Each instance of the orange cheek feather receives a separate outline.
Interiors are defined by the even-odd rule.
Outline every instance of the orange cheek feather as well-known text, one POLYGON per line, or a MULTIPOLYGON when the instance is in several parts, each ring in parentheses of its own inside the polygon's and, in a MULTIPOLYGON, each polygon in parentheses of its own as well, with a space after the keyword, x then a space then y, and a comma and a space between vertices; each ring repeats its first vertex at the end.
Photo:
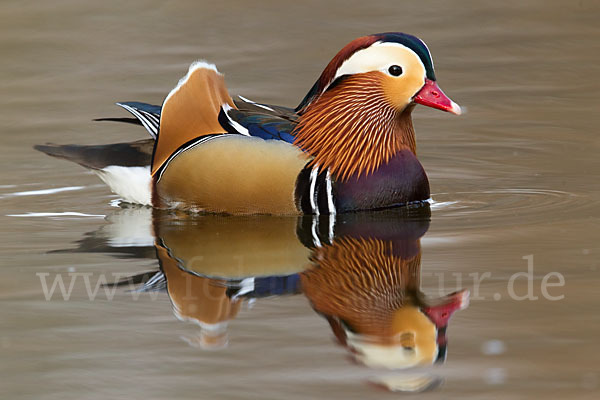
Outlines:
POLYGON ((388 102, 394 107, 400 110, 404 109, 411 101, 413 97, 425 83, 424 77, 415 74, 405 75, 401 77, 392 77, 382 73, 383 76, 381 81, 383 92, 388 102))

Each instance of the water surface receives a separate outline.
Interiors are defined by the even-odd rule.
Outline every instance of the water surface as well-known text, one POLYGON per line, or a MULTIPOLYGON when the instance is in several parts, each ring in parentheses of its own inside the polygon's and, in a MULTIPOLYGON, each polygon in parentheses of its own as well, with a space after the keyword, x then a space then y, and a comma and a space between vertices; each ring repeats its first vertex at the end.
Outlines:
MULTIPOLYGON (((200 2, 128 1, 83 2, 61 0, 50 2, 4 1, 0 7, 0 107, 1 111, 0 251, 0 397, 15 399, 193 398, 222 399, 390 398, 402 395, 388 391, 423 386, 422 398, 598 398, 600 353, 596 349, 599 320, 599 236, 600 164, 598 154, 600 35, 598 2, 589 1, 337 2, 200 2), (101 287, 92 301, 84 282, 87 276, 92 289, 103 276, 109 281, 146 272, 151 277, 165 260, 155 246, 157 226, 167 232, 176 222, 145 209, 115 207, 115 196, 94 176, 79 167, 35 152, 31 145, 47 142, 93 144, 145 138, 143 128, 91 122, 92 118, 125 115, 112 102, 136 100, 159 104, 194 59, 206 59, 219 65, 232 93, 269 103, 296 106, 336 51, 356 36, 383 31, 406 31, 425 39, 433 55, 440 87, 469 111, 461 118, 423 108, 415 112, 418 154, 430 178, 433 201, 430 217, 385 216, 382 229, 350 235, 395 244, 405 250, 394 253, 400 261, 419 255, 418 292, 433 300, 463 289, 471 290, 470 306, 453 314, 447 328, 446 362, 391 371, 359 358, 341 343, 319 302, 293 285, 314 263, 314 245, 297 233, 313 229, 294 219, 217 220, 202 217, 190 226, 196 230, 162 243, 169 248, 194 250, 176 259, 180 274, 214 295, 197 304, 195 320, 174 313, 173 291, 131 291, 126 284, 107 294, 101 287), (46 301, 41 280, 58 276, 76 277, 68 302, 57 292, 46 301), (545 276, 560 272, 565 284, 541 292, 545 276), (278 277, 263 293, 243 279, 278 277), (413 232, 412 236, 383 235, 389 224, 413 232), (530 289, 524 274, 532 266, 530 299, 522 299, 530 289), (204 334, 209 323, 218 325, 212 338, 204 334), (198 265, 181 269, 192 257, 198 265)), ((322 240, 329 240, 328 224, 324 224, 322 240)), ((556 274, 545 282, 561 283, 556 274)), ((361 255, 373 247, 359 246, 361 255)), ((349 234, 334 232, 334 240, 349 234)))

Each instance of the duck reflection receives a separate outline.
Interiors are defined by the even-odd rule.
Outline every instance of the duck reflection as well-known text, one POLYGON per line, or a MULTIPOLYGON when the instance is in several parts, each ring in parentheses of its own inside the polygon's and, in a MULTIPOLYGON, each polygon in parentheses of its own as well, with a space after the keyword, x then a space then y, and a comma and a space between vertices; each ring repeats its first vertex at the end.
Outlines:
MULTIPOLYGON (((468 292, 463 290, 441 298, 428 298, 420 289, 421 248, 419 239, 428 231, 430 214, 428 206, 334 216, 305 216, 296 218, 257 216, 252 217, 208 216, 193 217, 167 213, 154 210, 152 218, 156 253, 161 270, 149 279, 134 277, 129 281, 145 280, 141 290, 166 289, 176 318, 200 325, 198 336, 185 338, 189 344, 205 349, 218 349, 227 345, 227 323, 237 316, 243 303, 260 298, 303 293, 307 297, 314 310, 328 322, 338 343, 345 347, 354 360, 369 367, 395 369, 402 369, 442 362, 446 357, 448 321, 454 312, 467 306, 468 292)), ((381 381, 388 388, 405 388, 407 381, 389 377, 381 381)), ((433 382, 420 376, 407 384, 420 390, 433 382)))
POLYGON ((314 309, 327 319, 339 343, 347 347, 358 361, 370 367, 383 367, 393 369, 413 367, 444 359, 446 352, 446 327, 451 313, 466 306, 466 292, 460 292, 435 301, 427 299, 420 290, 420 249, 417 237, 410 237, 414 233, 409 230, 404 237, 397 237, 393 240, 345 237, 335 240, 333 244, 316 248, 311 257, 314 266, 301 274, 302 292, 309 298, 314 309))
MULTIPOLYGON (((254 281, 264 285, 271 280, 281 287, 286 281, 297 282, 297 274, 307 262, 310 251, 299 243, 295 233, 297 219, 280 217, 250 217, 206 216, 199 218, 188 218, 184 215, 154 212, 154 229, 156 236, 156 252, 161 270, 145 283, 143 291, 166 287, 176 317, 181 320, 193 322, 201 328, 197 336, 184 338, 191 345, 205 349, 218 349, 228 345, 227 330, 228 321, 236 317, 243 303, 251 298, 278 293, 276 287, 264 287, 264 293, 254 286, 254 281)), ((297 285, 293 284, 292 292, 297 294, 297 285)))

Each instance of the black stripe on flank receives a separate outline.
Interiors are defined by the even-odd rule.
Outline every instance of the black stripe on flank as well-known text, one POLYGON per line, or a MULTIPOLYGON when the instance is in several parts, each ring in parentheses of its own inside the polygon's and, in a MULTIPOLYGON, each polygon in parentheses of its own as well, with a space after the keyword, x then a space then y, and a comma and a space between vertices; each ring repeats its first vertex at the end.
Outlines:
POLYGON ((326 179, 326 170, 319 173, 317 177, 316 192, 316 203, 320 214, 329 214, 328 201, 326 179))
POLYGON ((312 168, 310 168, 307 164, 302 170, 299 174, 296 181, 295 194, 295 198, 296 206, 298 210, 305 214, 314 214, 310 202, 310 176, 312 168))
MULTIPOLYGON (((314 195, 311 192, 311 174, 315 168, 307 164, 299 174, 296 182, 295 195, 295 200, 297 208, 305 214, 314 214, 327 215, 325 214, 335 213, 335 209, 330 211, 329 206, 329 202, 327 190, 327 170, 319 171, 315 183, 314 198, 316 209, 313 209, 311 202, 311 197, 314 195)), ((332 181, 332 199, 335 208, 335 198, 332 181)))

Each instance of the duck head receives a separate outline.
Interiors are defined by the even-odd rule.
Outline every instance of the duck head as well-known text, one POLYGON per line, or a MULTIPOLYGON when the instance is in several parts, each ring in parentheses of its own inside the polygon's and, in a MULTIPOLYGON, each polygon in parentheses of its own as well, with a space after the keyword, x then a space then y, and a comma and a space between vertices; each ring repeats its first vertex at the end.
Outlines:
POLYGON ((432 57, 426 44, 417 37, 403 33, 389 32, 360 37, 347 44, 329 63, 317 81, 297 108, 298 112, 302 113, 325 92, 332 89, 348 79, 353 78, 354 83, 358 81, 364 85, 361 89, 365 91, 373 91, 380 89, 389 105, 401 111, 412 104, 417 103, 459 115, 461 114, 461 108, 443 93, 437 84, 432 57))
POLYGON ((402 33, 381 33, 355 39, 343 48, 331 61, 296 110, 301 117, 296 133, 296 143, 314 157, 314 164, 327 167, 341 179, 345 179, 354 174, 370 173, 401 150, 407 148, 416 154, 416 147, 410 114, 416 103, 456 114, 461 114, 461 108, 441 91, 437 83, 431 54, 424 42, 414 36, 402 33))

